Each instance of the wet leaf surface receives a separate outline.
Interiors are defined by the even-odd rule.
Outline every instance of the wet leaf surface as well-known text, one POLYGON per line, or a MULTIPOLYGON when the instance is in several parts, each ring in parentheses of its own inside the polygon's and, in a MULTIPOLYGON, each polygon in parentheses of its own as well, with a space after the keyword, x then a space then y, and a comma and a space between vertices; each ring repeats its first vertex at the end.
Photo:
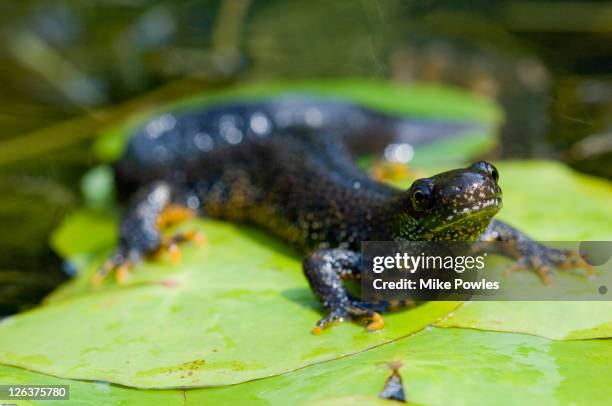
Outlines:
MULTIPOLYGON (((493 398, 498 405, 530 404, 559 405, 581 404, 606 405, 612 393, 609 383, 609 367, 612 357, 609 340, 571 341, 555 341, 527 335, 454 329, 433 328, 364 352, 273 377, 237 385, 214 388, 156 391, 131 389, 113 385, 60 379, 8 366, 0 366, 0 380, 21 384, 70 384, 71 400, 87 405, 96 403, 103 396, 107 404, 142 404, 161 403, 170 405, 231 404, 376 405, 391 404, 377 397, 389 375, 388 362, 402 362, 400 370, 408 404, 446 405, 451 404, 490 404, 493 398)), ((68 402, 56 401, 60 405, 68 402)))

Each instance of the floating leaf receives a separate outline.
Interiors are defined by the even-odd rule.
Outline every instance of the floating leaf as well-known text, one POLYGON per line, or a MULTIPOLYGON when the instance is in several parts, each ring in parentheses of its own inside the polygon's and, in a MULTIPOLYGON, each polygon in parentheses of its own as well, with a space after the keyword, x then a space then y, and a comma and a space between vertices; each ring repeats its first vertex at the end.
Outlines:
MULTIPOLYGON (((102 382, 89 382, 63 379, 30 371, 23 369, 4 365, 0 365, 0 383, 15 385, 69 385, 69 400, 55 400, 50 403, 56 405, 63 405, 96 406, 102 403, 106 405, 149 405, 153 404, 174 405, 184 405, 184 390, 139 390, 112 385, 102 382)), ((1 399, 7 404, 17 403, 21 406, 43 404, 48 403, 47 401, 21 400, 17 402, 1 399)))
POLYGON ((515 161, 496 163, 500 174, 500 184, 504 193, 504 208, 500 211, 499 218, 528 233, 532 238, 542 241, 612 241, 612 183, 597 177, 581 174, 560 163, 551 161, 515 161))
POLYGON ((73 213, 53 232, 51 239, 51 244, 56 251, 65 258, 70 259, 79 254, 84 255, 90 255, 101 250, 107 253, 109 249, 116 241, 118 237, 118 230, 116 222, 105 212, 89 210, 81 210, 73 213))
POLYGON ((609 366, 612 361, 612 343, 608 340, 574 341, 557 342, 542 338, 517 334, 434 328, 362 353, 269 379, 245 383, 237 387, 213 388, 186 392, 187 404, 221 404, 247 402, 254 404, 355 404, 376 404, 376 399, 390 373, 387 362, 399 362, 404 365, 400 369, 407 401, 413 404, 441 405, 450 404, 548 404, 606 404, 612 395, 609 366))
MULTIPOLYGON (((446 302, 424 304, 413 310, 387 316, 387 328, 382 332, 368 335, 363 326, 345 322, 319 337, 309 333, 322 313, 302 274, 300 257, 264 233, 215 221, 198 221, 183 225, 187 228, 197 227, 207 233, 211 245, 204 248, 186 247, 182 266, 173 269, 166 261, 146 263, 138 266, 131 282, 121 286, 110 282, 101 288, 92 290, 89 279, 101 261, 94 261, 85 274, 50 298, 46 306, 5 320, 0 326, 0 361, 62 377, 110 381, 130 386, 162 388, 225 385, 270 376, 361 351, 418 331, 457 307, 458 303, 446 302), (270 343, 287 343, 281 346, 270 343)), ((83 226, 70 227, 70 218, 56 240, 67 246, 67 230, 74 230, 73 245, 63 251, 84 249, 83 226)), ((72 217, 79 224, 86 223, 86 215, 82 213, 72 217)), ((99 217, 93 217, 94 224, 103 230, 99 217)))
POLYGON ((609 340, 571 341, 554 341, 532 336, 516 334, 433 328, 370 350, 277 376, 236 385, 213 388, 178 390, 138 390, 105 384, 59 379, 12 367, 0 366, 0 381, 18 384, 57 384, 70 385, 70 400, 79 404, 97 404, 102 397, 107 404, 146 404, 161 403, 171 405, 229 404, 376 405, 390 404, 377 398, 390 374, 388 363, 402 363, 399 372, 402 377, 404 390, 409 404, 426 404, 430 405, 457 404, 529 404, 564 405, 574 404, 605 405, 612 395, 612 388, 609 384, 609 366, 612 361, 611 344, 609 340))
POLYGON ((584 339, 612 337, 612 302, 607 301, 595 302, 539 302, 528 301, 524 302, 476 302, 466 303, 451 316, 436 324, 443 327, 458 327, 532 334, 555 339, 584 339))

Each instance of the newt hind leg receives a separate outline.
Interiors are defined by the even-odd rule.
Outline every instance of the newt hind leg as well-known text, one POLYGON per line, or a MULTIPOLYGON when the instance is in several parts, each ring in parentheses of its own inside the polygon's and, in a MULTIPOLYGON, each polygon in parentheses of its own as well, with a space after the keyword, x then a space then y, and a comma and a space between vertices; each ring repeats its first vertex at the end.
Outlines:
POLYGON ((180 259, 179 244, 189 241, 194 241, 200 244, 205 241, 204 237, 199 231, 189 231, 167 236, 163 236, 163 231, 169 227, 196 216, 197 212, 180 203, 180 195, 173 189, 169 183, 160 181, 152 184, 137 192, 129 208, 121 222, 119 233, 119 246, 115 253, 100 269, 93 278, 93 284, 99 284, 109 274, 114 273, 118 281, 122 281, 126 279, 130 269, 144 258, 157 257, 164 253, 168 252, 173 263, 177 263, 180 259))
MULTIPOLYGON (((196 230, 189 230, 191 231, 177 233, 172 235, 163 237, 159 246, 153 255, 158 256, 164 253, 168 253, 172 262, 177 265, 180 261, 180 253, 179 244, 186 242, 193 241, 200 245, 205 243, 205 236, 200 232, 196 230)), ((157 218, 157 228, 160 232, 172 226, 193 218, 197 217, 197 212, 189 207, 174 203, 166 206, 159 214, 157 218)))

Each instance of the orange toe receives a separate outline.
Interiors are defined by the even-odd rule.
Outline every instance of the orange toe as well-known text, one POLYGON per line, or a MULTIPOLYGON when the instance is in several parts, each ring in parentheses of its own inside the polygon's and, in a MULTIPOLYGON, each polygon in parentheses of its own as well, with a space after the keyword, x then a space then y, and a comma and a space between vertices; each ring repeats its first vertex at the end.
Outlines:
POLYGON ((104 280, 105 276, 102 272, 96 272, 96 274, 91 278, 91 282, 92 286, 97 287, 101 285, 103 280, 104 280))
POLYGON ((545 267, 540 267, 537 272, 541 279, 544 284, 548 286, 552 284, 553 282, 553 277, 551 273, 549 268, 545 267))
POLYGON ((180 263, 181 259, 181 253, 179 248, 177 244, 173 244, 168 247, 168 252, 170 256, 171 261, 174 265, 178 265, 180 263))
POLYGON ((117 282, 119 283, 123 283, 127 281, 129 273, 129 265, 125 264, 120 266, 115 270, 115 277, 117 282))
POLYGON ((195 231, 191 239, 200 247, 201 247, 207 244, 207 242, 208 242, 206 237, 203 233, 195 231))
POLYGON ((365 328, 369 331, 376 331, 380 330, 385 327, 383 326, 385 325, 383 317, 378 313, 374 313, 374 314, 371 319, 371 321, 365 328))

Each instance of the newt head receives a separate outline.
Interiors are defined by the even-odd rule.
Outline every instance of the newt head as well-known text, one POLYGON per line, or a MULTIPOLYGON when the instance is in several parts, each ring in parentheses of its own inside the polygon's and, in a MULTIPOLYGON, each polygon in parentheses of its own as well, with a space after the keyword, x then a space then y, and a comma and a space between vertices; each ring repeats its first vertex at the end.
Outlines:
POLYGON ((392 218, 394 234, 398 239, 415 240, 441 240, 464 241, 475 240, 486 228, 493 217, 502 207, 502 192, 498 184, 498 171, 491 163, 480 161, 468 167, 441 173, 431 177, 416 180, 408 190, 402 193, 395 205, 395 214, 392 218))

